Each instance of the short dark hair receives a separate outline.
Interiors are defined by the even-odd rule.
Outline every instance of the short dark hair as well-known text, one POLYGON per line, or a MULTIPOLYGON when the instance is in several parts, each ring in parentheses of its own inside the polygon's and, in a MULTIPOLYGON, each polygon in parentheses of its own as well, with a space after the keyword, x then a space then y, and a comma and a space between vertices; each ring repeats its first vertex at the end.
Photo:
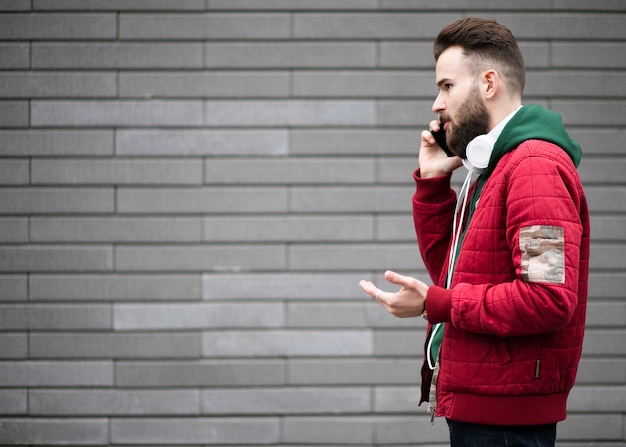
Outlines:
POLYGON ((435 62, 442 53, 449 48, 457 46, 462 48, 464 56, 472 62, 470 66, 473 74, 478 75, 482 71, 488 68, 485 64, 495 64, 502 76, 506 78, 508 86, 513 93, 522 94, 525 84, 525 72, 523 56, 511 31, 493 20, 471 17, 456 21, 443 28, 435 40, 434 45, 435 62))

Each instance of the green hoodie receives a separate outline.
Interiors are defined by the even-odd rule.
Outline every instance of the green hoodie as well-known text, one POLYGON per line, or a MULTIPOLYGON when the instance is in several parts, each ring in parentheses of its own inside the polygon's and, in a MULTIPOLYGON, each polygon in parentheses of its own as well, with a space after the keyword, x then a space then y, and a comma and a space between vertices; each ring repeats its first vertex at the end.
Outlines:
POLYGON ((504 128, 494 146, 487 169, 483 174, 485 178, 490 176, 500 159, 507 153, 516 148, 525 141, 533 139, 547 141, 561 147, 569 156, 576 167, 580 164, 582 154, 581 147, 575 140, 571 139, 563 126, 561 116, 536 104, 530 104, 520 108, 504 128))

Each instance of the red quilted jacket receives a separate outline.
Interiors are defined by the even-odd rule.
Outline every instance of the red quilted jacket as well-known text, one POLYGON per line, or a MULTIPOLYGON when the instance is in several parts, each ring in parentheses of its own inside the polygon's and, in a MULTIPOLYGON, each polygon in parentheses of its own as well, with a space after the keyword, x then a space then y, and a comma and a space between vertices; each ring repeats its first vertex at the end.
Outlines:
MULTIPOLYGON (((575 165, 579 159, 555 144, 541 139, 511 139, 511 132, 504 131, 498 142, 504 137, 516 142, 513 147, 496 146, 488 173, 479 179, 485 180, 476 208, 467 226, 449 290, 444 288, 456 195, 450 187, 450 176, 422 179, 415 172, 416 190, 413 200, 414 221, 421 253, 434 285, 430 287, 427 298, 429 324, 445 322, 445 332, 439 356, 440 368, 437 384, 437 415, 460 421, 500 425, 526 425, 552 423, 565 419, 567 396, 574 383, 582 348, 586 309, 590 231, 587 203, 575 165)), ((527 110, 526 120, 542 110, 527 110)), ((422 401, 428 400, 424 383, 422 401)))

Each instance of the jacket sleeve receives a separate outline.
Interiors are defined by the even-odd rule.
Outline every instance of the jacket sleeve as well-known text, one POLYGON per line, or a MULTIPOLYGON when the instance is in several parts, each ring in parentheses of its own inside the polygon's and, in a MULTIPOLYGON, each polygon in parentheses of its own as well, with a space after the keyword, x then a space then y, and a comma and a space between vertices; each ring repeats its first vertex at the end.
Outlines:
MULTIPOLYGON (((505 191, 505 238, 499 256, 496 250, 485 252, 493 259, 476 257, 478 252, 474 252, 474 263, 484 263, 497 272, 507 269, 501 264, 489 265, 507 250, 509 259, 508 264, 513 271, 509 281, 471 281, 455 280, 450 294, 442 293, 436 305, 429 303, 429 321, 451 321, 454 327, 470 332, 509 336, 543 333, 560 329, 568 324, 578 304, 578 290, 581 240, 583 236, 583 225, 581 221, 581 207, 585 197, 573 164, 561 150, 529 149, 533 146, 549 144, 544 142, 528 141, 518 148, 523 150, 523 156, 516 157, 515 162, 504 177, 505 191)), ((499 242, 484 239, 494 235, 487 228, 481 228, 480 235, 485 246, 497 247, 499 242)))
POLYGON ((451 187, 451 175, 426 179, 422 179, 419 175, 419 169, 414 174, 416 189, 413 199, 413 218, 418 244, 422 258, 433 283, 439 284, 446 278, 442 273, 446 265, 448 248, 451 236, 451 227, 457 195, 451 187))

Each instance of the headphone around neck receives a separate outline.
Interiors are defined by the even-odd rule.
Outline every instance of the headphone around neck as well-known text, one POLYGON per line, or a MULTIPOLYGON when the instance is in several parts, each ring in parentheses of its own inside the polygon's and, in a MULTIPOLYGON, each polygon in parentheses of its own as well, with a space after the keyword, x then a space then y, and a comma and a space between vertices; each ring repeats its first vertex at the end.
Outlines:
POLYGON ((496 141, 492 135, 484 134, 476 137, 468 143, 466 150, 466 159, 462 161, 467 169, 473 168, 479 171, 485 170, 487 167, 496 141))

